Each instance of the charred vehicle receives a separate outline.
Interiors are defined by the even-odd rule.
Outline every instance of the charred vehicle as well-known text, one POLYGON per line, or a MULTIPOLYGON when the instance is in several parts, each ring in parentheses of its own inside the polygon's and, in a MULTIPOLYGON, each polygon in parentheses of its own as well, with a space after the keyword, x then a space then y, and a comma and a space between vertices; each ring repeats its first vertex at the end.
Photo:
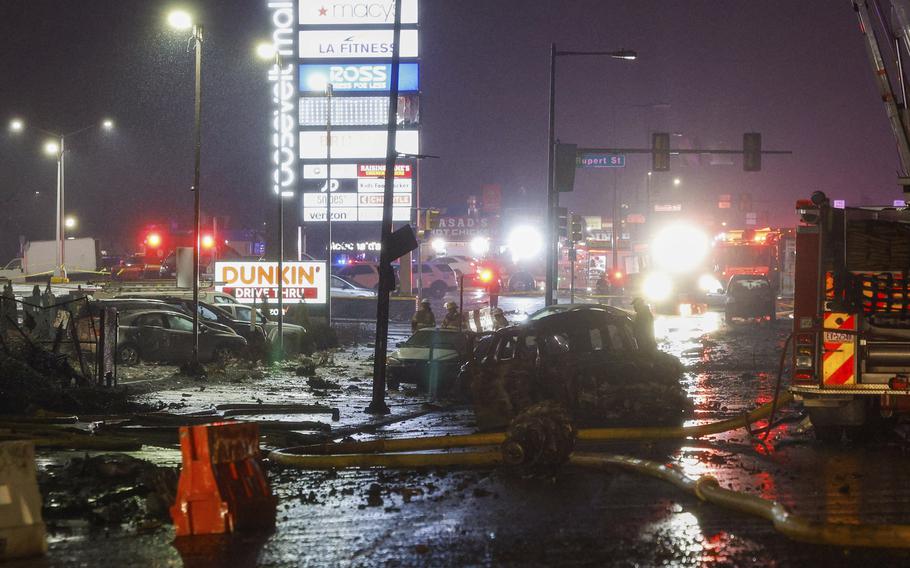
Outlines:
POLYGON ((523 324, 501 329, 478 341, 473 356, 462 368, 459 381, 471 394, 479 427, 486 429, 504 427, 516 415, 536 402, 555 401, 565 407, 577 423, 589 425, 618 424, 677 424, 692 407, 679 383, 682 367, 674 357, 660 352, 639 349, 633 333, 631 316, 623 310, 606 306, 578 305, 543 310, 523 324))
MULTIPOLYGON (((147 310, 123 314, 119 320, 117 353, 120 364, 133 365, 141 361, 148 361, 174 363, 182 363, 191 360, 193 347, 193 323, 191 318, 175 311, 157 310, 147 310)), ((241 351, 246 345, 246 340, 235 333, 217 330, 202 323, 199 329, 199 358, 204 361, 222 360, 241 351)))

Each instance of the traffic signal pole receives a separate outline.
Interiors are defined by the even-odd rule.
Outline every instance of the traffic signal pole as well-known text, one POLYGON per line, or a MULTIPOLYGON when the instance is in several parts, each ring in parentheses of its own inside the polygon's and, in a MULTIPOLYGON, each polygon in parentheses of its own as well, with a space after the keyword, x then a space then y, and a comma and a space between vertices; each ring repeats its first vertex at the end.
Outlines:
POLYGON ((547 179, 548 203, 547 216, 548 226, 546 260, 545 307, 554 304, 554 288, 559 287, 556 285, 558 254, 557 209, 559 205, 559 197, 555 187, 555 81, 557 48, 555 43, 551 43, 550 55, 549 116, 548 141, 548 162, 547 179))

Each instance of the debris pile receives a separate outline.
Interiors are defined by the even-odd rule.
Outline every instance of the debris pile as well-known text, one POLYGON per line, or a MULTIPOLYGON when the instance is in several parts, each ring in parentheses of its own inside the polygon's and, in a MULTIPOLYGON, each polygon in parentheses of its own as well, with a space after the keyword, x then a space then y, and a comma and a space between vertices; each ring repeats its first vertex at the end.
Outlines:
POLYGON ((60 529, 74 522, 85 522, 96 528, 128 525, 137 530, 149 530, 171 521, 168 509, 174 501, 178 476, 176 468, 160 467, 124 454, 104 454, 74 458, 61 465, 50 465, 39 473, 39 485, 44 496, 43 516, 50 527, 60 529))

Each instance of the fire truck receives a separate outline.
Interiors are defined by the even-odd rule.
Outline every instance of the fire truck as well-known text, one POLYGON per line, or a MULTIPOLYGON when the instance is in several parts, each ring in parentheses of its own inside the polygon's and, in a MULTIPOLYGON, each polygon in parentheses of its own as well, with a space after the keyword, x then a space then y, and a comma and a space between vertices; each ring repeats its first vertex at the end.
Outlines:
POLYGON ((792 276, 792 255, 788 253, 788 244, 794 239, 794 231, 790 229, 778 229, 768 227, 757 229, 728 230, 716 236, 713 245, 713 259, 715 274, 720 283, 725 285, 732 275, 742 274, 767 277, 776 295, 781 291, 788 276, 792 276))
MULTIPOLYGON (((910 212, 901 200, 891 207, 837 207, 824 193, 815 192, 810 199, 797 202, 801 222, 796 235, 796 262, 791 392, 804 403, 819 439, 840 438, 846 426, 849 434, 880 419, 910 413, 910 212)), ((910 195, 910 118, 906 73, 901 58, 910 55, 910 0, 891 0, 890 23, 881 18, 880 6, 876 3, 876 19, 870 13, 870 1, 851 1, 865 45, 877 87, 895 139, 899 163, 898 184, 910 195), (879 44, 889 46, 889 60, 884 58, 879 44)))
POLYGON ((798 202, 797 206, 803 224, 796 229, 796 294, 794 300, 794 317, 791 391, 802 400, 819 438, 839 438, 843 427, 863 427, 879 418, 910 411, 910 210, 891 207, 867 207, 833 208, 824 193, 816 192, 811 199, 798 202))

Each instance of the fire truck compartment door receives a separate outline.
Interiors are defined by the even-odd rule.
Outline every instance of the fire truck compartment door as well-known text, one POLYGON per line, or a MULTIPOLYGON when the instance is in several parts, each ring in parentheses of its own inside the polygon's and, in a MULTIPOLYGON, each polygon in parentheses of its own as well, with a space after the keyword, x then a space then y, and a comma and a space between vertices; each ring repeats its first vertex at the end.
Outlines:
POLYGON ((822 380, 823 386, 830 387, 856 385, 856 360, 855 356, 857 339, 855 332, 857 328, 857 319, 853 314, 833 312, 824 313, 823 328, 822 380))

